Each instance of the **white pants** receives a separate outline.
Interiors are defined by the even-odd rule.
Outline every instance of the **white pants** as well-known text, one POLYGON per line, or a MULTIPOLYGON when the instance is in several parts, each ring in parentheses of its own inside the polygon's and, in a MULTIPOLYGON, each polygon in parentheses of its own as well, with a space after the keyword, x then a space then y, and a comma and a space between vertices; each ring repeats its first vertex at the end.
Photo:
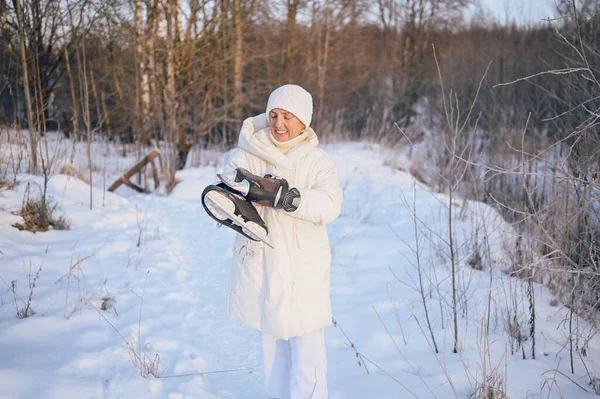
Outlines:
POLYGON ((266 395, 270 398, 283 399, 328 399, 326 375, 327 369, 326 353, 323 328, 312 333, 302 336, 290 338, 289 340, 275 339, 270 335, 263 333, 262 339, 264 358, 266 395))

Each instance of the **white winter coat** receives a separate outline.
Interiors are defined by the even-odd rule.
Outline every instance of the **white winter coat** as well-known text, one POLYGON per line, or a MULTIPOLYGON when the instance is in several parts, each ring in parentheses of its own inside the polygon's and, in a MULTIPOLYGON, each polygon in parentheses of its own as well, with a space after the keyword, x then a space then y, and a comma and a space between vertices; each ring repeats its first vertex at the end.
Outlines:
POLYGON ((229 172, 240 166, 259 176, 270 174, 284 178, 301 193, 301 201, 297 210, 291 213, 267 207, 256 206, 267 225, 273 249, 260 242, 249 240, 240 234, 236 235, 233 250, 234 257, 227 302, 227 312, 230 317, 279 339, 285 339, 310 333, 329 324, 332 320, 330 296, 330 266, 331 254, 326 225, 338 217, 341 210, 342 196, 336 167, 326 152, 319 148, 317 136, 311 128, 306 128, 304 134, 310 136, 297 146, 284 154, 271 141, 266 114, 244 120, 237 148, 231 156, 225 171, 229 172))

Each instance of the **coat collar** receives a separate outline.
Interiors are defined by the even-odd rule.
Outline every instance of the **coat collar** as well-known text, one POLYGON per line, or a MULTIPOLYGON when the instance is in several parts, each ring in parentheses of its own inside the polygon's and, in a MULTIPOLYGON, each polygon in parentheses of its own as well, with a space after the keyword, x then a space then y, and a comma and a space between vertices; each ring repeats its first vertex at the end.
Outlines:
POLYGON ((256 117, 246 119, 243 123, 238 142, 238 146, 244 150, 256 156, 277 168, 292 170, 294 169, 294 164, 312 150, 317 147, 319 142, 316 133, 308 126, 303 134, 309 135, 301 144, 284 154, 273 144, 269 136, 270 134, 266 118, 266 114, 262 114, 256 117))

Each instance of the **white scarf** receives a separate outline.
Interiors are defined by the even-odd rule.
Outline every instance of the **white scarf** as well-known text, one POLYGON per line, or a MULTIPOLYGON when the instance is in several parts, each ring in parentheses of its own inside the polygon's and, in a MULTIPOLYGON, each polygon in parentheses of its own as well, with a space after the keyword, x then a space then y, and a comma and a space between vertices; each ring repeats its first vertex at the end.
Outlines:
POLYGON ((285 154, 292 149, 296 147, 306 139, 309 136, 303 132, 298 136, 294 138, 284 142, 278 141, 273 135, 271 131, 269 136, 273 144, 281 151, 285 154))

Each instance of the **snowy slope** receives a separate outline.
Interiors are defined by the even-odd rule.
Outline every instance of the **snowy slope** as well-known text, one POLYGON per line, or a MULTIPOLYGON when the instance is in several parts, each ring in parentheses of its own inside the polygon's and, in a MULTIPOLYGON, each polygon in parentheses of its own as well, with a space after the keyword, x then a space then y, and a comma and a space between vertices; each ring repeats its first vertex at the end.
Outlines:
MULTIPOLYGON (((18 175, 19 185, 13 190, 0 192, 0 398, 262 398, 262 372, 259 333, 227 318, 224 311, 234 232, 216 226, 204 212, 199 200, 202 189, 215 178, 215 165, 186 169, 178 175, 181 181, 169 197, 136 194, 123 186, 115 194, 102 192, 103 180, 95 178, 94 207, 89 210, 89 185, 63 174, 52 177, 48 190, 72 223, 71 230, 32 234, 10 226, 21 218, 10 213, 20 207, 28 181, 33 188, 42 183, 40 177, 18 175), (126 340, 138 354, 143 352, 152 360, 160 358, 158 369, 163 378, 141 377, 132 362, 126 340), (42 264, 32 297, 33 316, 17 320, 11 281, 16 281, 17 307, 22 308, 30 293, 28 274, 34 276, 42 264), (104 297, 115 303, 107 310, 100 309, 104 297), (235 370, 201 376, 196 373, 235 370), (68 284, 69 267, 75 265, 68 284)), ((454 201, 456 247, 458 252, 460 354, 452 354, 451 301, 447 239, 447 197, 419 186, 410 175, 384 166, 382 150, 354 143, 326 147, 338 165, 346 199, 341 217, 329 226, 332 249, 332 296, 334 317, 339 325, 326 328, 330 398, 467 398, 480 382, 484 358, 487 370, 496 367, 504 377, 510 398, 547 397, 548 387, 542 379, 555 377, 564 398, 594 398, 556 372, 542 373, 557 368, 589 390, 581 360, 576 358, 575 375, 570 374, 564 319, 569 310, 549 304, 553 298, 544 288, 536 285, 536 360, 532 360, 530 339, 521 349, 512 354, 505 321, 516 306, 520 316, 526 311, 525 285, 503 273, 510 263, 511 229, 486 205, 458 200, 454 201), (413 207, 416 211, 423 284, 434 334, 440 353, 435 356, 427 326, 419 287, 413 207), (487 269, 476 271, 465 264, 479 246, 487 269), (483 339, 483 326, 489 326, 489 350, 483 339), (489 319, 485 317, 489 298, 491 308, 489 319)), ((113 148, 98 158, 108 166, 108 183, 129 166, 113 148)), ((586 365, 595 376, 600 374, 600 340, 594 336, 588 345, 586 365)), ((554 386, 549 398, 560 398, 559 390, 554 386)))

